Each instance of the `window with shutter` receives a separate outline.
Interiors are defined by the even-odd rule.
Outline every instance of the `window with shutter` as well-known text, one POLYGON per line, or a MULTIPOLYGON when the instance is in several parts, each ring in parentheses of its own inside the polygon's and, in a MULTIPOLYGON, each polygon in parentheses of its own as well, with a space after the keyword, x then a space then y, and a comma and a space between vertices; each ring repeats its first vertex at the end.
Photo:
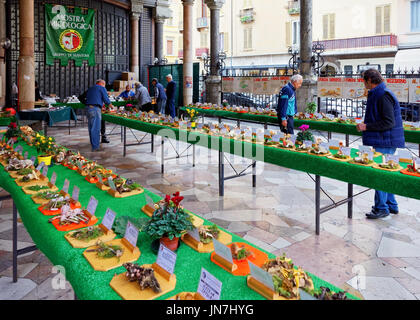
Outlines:
POLYGON ((335 37, 335 14, 330 14, 329 17, 329 39, 334 39, 335 37))
POLYGON ((286 22, 286 45, 287 47, 291 46, 291 22, 286 22))
POLYGON ((376 34, 381 34, 382 32, 382 7, 376 7, 376 34))
POLYGON ((383 32, 386 33, 390 33, 390 23, 391 17, 390 19, 391 11, 391 7, 390 5, 386 5, 385 7, 384 5, 384 27, 383 32))
POLYGON ((325 40, 328 39, 328 15, 323 15, 323 37, 325 40))

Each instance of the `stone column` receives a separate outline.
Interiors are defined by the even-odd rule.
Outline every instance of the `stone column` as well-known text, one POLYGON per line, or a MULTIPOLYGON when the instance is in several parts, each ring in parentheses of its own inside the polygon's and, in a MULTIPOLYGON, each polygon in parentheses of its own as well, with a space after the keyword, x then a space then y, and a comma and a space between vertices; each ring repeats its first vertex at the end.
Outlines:
POLYGON ((165 19, 160 17, 156 17, 155 20, 155 48, 156 56, 159 60, 159 64, 161 64, 162 60, 164 57, 164 50, 163 46, 164 42, 164 25, 165 19))
POLYGON ((210 8, 210 15, 211 13, 210 22, 210 30, 211 34, 210 53, 211 58, 210 65, 210 76, 206 79, 207 97, 207 102, 215 104, 221 104, 221 78, 219 73, 220 71, 218 63, 219 62, 220 44, 220 10, 226 0, 205 0, 206 5, 210 8))
POLYGON ((19 45, 20 43, 20 53, 18 67, 18 72, 19 106, 20 110, 34 109, 35 95, 35 76, 34 53, 34 0, 19 0, 19 10, 20 14, 19 18, 20 32, 19 45))
POLYGON ((297 91, 298 107, 298 112, 304 112, 307 105, 307 103, 315 101, 316 95, 316 78, 312 71, 311 59, 312 55, 312 15, 313 17, 312 8, 312 0, 300 0, 300 55, 301 61, 300 70, 304 80, 301 88, 297 91))
MULTIPOLYGON (((4 50, 0 45, 0 57, 4 57, 4 59, 0 59, 0 79, 1 77, 0 86, 0 108, 4 106, 6 103, 6 69, 5 60, 6 50, 4 50)), ((6 38, 6 10, 5 5, 6 1, 4 0, 0 0, 0 39, 2 39, 6 38)))
POLYGON ((187 105, 192 103, 193 95, 193 30, 193 8, 194 0, 182 0, 183 4, 183 85, 183 104, 187 105))
POLYGON ((130 71, 135 73, 137 81, 139 78, 139 26, 139 22, 140 14, 138 13, 134 13, 134 11, 131 15, 130 21, 131 25, 131 45, 130 64, 131 66, 130 71))

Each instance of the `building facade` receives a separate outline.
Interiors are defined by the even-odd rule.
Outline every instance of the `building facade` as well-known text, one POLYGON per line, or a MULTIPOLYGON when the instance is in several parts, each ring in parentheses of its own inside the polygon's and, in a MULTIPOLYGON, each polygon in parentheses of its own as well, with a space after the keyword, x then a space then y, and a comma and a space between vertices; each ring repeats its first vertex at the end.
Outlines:
MULTIPOLYGON (((343 1, 319 0, 313 2, 313 42, 318 41, 326 47, 324 54, 325 64, 321 71, 322 74, 333 74, 337 72, 357 73, 368 67, 376 67, 385 73, 393 70, 418 69, 420 65, 415 59, 420 47, 420 0, 377 0, 367 1, 363 0, 343 1)), ((247 70, 251 73, 253 69, 264 69, 269 73, 286 74, 291 56, 289 52, 290 47, 298 49, 300 40, 300 8, 299 1, 277 0, 236 0, 226 2, 221 10, 220 35, 220 46, 227 56, 226 68, 231 68, 247 70)), ((182 6, 180 1, 172 0, 171 7, 174 14, 165 27, 166 56, 171 63, 182 62, 182 6)), ((194 30, 193 45, 195 49, 195 59, 199 62, 201 55, 209 53, 210 24, 209 11, 202 0, 196 0, 194 4, 194 19, 196 26, 194 30)))

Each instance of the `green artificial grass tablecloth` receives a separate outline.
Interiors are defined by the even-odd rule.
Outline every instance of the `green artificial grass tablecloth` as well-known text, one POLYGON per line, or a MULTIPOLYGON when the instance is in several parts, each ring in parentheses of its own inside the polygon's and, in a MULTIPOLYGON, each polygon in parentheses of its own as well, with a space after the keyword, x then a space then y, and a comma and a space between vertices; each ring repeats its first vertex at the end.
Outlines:
MULTIPOLYGON (((133 119, 130 119, 108 114, 103 114, 103 119, 108 122, 156 135, 163 136, 212 149, 259 161, 338 180, 345 182, 416 199, 420 199, 420 178, 418 177, 405 175, 399 172, 391 172, 338 161, 305 153, 301 153, 227 138, 207 135, 192 131, 192 132, 155 124, 148 123, 133 119)), ((378 163, 382 162, 382 157, 376 157, 374 160, 378 163)), ((355 158, 357 150, 353 148, 352 155, 355 158)), ((401 166, 405 168, 407 164, 401 163, 401 166)))
MULTIPOLYGON (((0 164, 0 186, 11 194, 21 217, 23 224, 37 246, 54 265, 64 266, 66 279, 70 282, 78 298, 104 300, 121 299, 117 293, 108 285, 115 274, 125 273, 125 268, 121 267, 106 272, 94 271, 82 254, 85 249, 74 249, 64 238, 65 232, 57 231, 52 224, 47 222, 50 217, 42 215, 38 209, 39 205, 35 204, 10 177, 0 164)), ((218 279, 223 282, 221 300, 259 300, 264 298, 246 285, 246 276, 233 276, 210 261, 210 253, 200 254, 181 242, 177 255, 177 260, 175 270, 177 281, 175 290, 164 295, 158 299, 166 299, 180 292, 196 292, 198 284, 201 268, 205 268, 218 279)), ((119 216, 129 216, 133 218, 146 217, 140 210, 147 202, 144 194, 121 199, 112 198, 107 192, 99 190, 94 184, 90 184, 78 173, 60 165, 53 165, 48 172, 49 179, 54 171, 57 175, 57 187, 62 188, 65 178, 70 181, 69 194, 75 185, 80 188, 79 200, 85 208, 92 195, 99 201, 95 214, 101 222, 107 208, 112 210, 119 216)), ((142 254, 136 263, 141 264, 150 264, 156 262, 156 256, 151 249, 151 239, 144 233, 139 233, 138 246, 142 254)), ((313 280, 315 288, 325 286, 337 292, 338 288, 309 273, 313 280)), ((28 151, 30 157, 36 154, 36 150, 25 143, 19 141, 18 145, 22 145, 24 152, 28 151)), ((232 241, 252 244, 237 236, 232 233, 232 241)), ((160 201, 160 197, 146 190, 145 192, 155 201, 160 201)), ((269 258, 275 258, 272 254, 268 253, 269 258)), ((205 220, 206 225, 212 224, 205 220)), ((348 294, 350 298, 354 297, 348 294)))
MULTIPOLYGON (((180 110, 184 112, 187 108, 197 110, 199 113, 210 116, 236 120, 257 122, 278 125, 278 121, 277 117, 265 115, 258 115, 247 113, 239 113, 231 111, 206 109, 190 107, 181 107, 180 110)), ((352 135, 361 136, 362 134, 356 130, 356 125, 339 123, 330 121, 314 120, 301 120, 295 119, 294 126, 298 129, 301 125, 306 124, 310 126, 310 129, 315 130, 338 133, 352 135)), ((408 130, 404 130, 406 142, 420 144, 420 131, 408 130)))

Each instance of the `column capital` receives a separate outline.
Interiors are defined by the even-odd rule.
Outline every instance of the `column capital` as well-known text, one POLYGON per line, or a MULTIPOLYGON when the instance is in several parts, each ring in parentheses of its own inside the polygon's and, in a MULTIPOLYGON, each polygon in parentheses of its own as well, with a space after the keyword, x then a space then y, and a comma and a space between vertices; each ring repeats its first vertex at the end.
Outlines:
POLYGON ((139 20, 139 19, 141 15, 141 13, 135 12, 131 12, 130 17, 131 20, 139 20))
POLYGON ((140 18, 140 15, 143 13, 143 9, 144 5, 143 4, 143 0, 131 0, 131 11, 132 17, 138 15, 140 18))
POLYGON ((224 4, 225 4, 225 0, 204 0, 206 5, 212 10, 213 9, 221 9, 224 4))
POLYGON ((164 23, 166 19, 173 17, 173 13, 171 9, 169 7, 160 5, 153 9, 153 16, 155 20, 156 23, 164 23))
POLYGON ((182 0, 183 5, 185 6, 189 5, 187 6, 192 6, 194 4, 194 0, 182 0))

